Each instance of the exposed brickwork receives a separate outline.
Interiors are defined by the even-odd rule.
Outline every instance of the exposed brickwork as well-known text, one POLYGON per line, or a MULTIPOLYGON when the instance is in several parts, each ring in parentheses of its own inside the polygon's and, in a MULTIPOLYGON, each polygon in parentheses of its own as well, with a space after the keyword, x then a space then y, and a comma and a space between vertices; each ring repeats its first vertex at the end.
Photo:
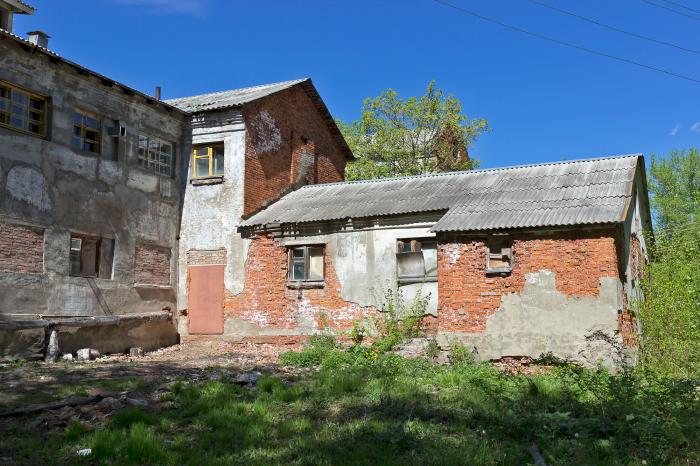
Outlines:
POLYGON ((343 181, 345 162, 345 155, 329 130, 312 101, 301 87, 294 87, 246 105, 243 112, 246 126, 246 137, 244 187, 244 215, 249 215, 267 205, 294 187, 307 184, 343 181))
MULTIPOLYGON (((639 337, 637 329, 637 318, 634 314, 630 312, 627 300, 629 291, 624 296, 625 301, 624 306, 624 311, 618 317, 618 323, 624 346, 629 347, 637 346, 639 342, 639 337)), ((641 243, 637 235, 632 234, 630 238, 630 258, 629 256, 631 278, 636 287, 640 286, 640 282, 646 270, 646 261, 644 253, 641 246, 641 243)))
POLYGON ((298 290, 287 288, 287 253, 286 248, 270 237, 262 236, 253 240, 247 260, 244 291, 238 295, 234 295, 227 291, 224 298, 224 308, 225 318, 238 318, 252 323, 262 328, 292 329, 297 327, 303 322, 314 322, 317 329, 331 328, 338 330, 351 328, 354 321, 362 318, 373 311, 369 308, 343 300, 340 294, 340 285, 329 257, 325 254, 325 284, 323 288, 298 290))
POLYGON ((455 239, 450 242, 440 243, 438 247, 438 301, 439 329, 444 331, 480 332, 485 330, 487 318, 500 307, 502 294, 522 292, 525 282, 525 274, 545 269, 556 273, 556 284, 559 291, 568 296, 597 296, 599 291, 599 278, 604 277, 619 277, 618 260, 614 231, 599 232, 576 232, 534 236, 523 234, 513 235, 513 263, 512 272, 504 276, 486 274, 486 246, 483 239, 455 239))
POLYGON ((40 228, 0 221, 0 271, 7 271, 25 273, 43 273, 44 230, 40 228))
POLYGON ((196 250, 192 249, 187 251, 187 265, 205 265, 226 264, 227 249, 221 248, 222 249, 210 250, 196 250))
POLYGON ((137 244, 135 249, 134 266, 135 283, 138 284, 164 286, 170 286, 171 256, 170 249, 153 245, 137 244))

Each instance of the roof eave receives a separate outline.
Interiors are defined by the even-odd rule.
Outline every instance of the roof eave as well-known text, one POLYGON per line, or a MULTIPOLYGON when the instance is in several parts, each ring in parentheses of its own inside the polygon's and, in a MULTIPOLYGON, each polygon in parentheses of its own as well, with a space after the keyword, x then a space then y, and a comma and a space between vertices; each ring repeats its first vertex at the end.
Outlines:
POLYGON ((147 104, 162 106, 166 111, 174 111, 185 116, 190 115, 191 113, 171 105, 123 84, 69 60, 48 49, 41 47, 26 40, 6 30, 0 29, 0 40, 5 40, 10 39, 23 48, 26 52, 39 52, 49 57, 53 61, 57 61, 63 63, 76 69, 79 74, 86 74, 94 77, 100 80, 104 84, 108 86, 116 86, 122 89, 123 92, 128 95, 136 95, 145 99, 147 104))
POLYGON ((30 15, 35 13, 35 8, 21 1, 17 0, 3 0, 8 4, 14 8, 13 13, 18 14, 28 14, 30 15))

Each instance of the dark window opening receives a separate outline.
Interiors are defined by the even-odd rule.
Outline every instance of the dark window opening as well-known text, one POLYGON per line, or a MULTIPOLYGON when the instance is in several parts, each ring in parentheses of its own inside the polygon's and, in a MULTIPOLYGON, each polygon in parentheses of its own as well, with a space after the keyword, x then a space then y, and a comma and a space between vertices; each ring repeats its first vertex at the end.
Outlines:
POLYGON ((70 275, 80 277, 96 277, 108 279, 112 279, 112 268, 114 249, 114 239, 101 238, 72 234, 70 242, 70 275))
POLYGON ((289 270, 288 277, 289 281, 300 282, 322 282, 324 279, 324 248, 321 246, 297 246, 289 249, 289 270))
POLYGON ((396 251, 398 280, 400 284, 417 283, 437 280, 437 241, 426 239, 405 239, 397 241, 397 253, 396 251))
POLYGON ((72 146, 75 148, 87 152, 98 154, 100 153, 101 133, 101 121, 96 117, 83 112, 75 110, 74 115, 72 146))
POLYGON ((512 268, 512 261, 513 257, 512 252, 512 241, 508 239, 492 239, 488 242, 487 249, 487 258, 486 269, 487 273, 494 273, 511 272, 512 268))

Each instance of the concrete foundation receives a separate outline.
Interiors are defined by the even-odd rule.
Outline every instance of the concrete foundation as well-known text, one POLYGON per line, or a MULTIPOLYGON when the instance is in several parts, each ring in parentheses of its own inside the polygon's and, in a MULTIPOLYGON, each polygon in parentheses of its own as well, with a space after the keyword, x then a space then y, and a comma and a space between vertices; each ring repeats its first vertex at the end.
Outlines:
POLYGON ((101 354, 126 353, 132 347, 139 347, 146 351, 151 351, 178 343, 179 339, 171 314, 160 312, 105 317, 46 320, 0 322, 0 360, 5 361, 20 359, 31 360, 39 360, 44 358, 50 330, 57 330, 60 353, 75 353, 78 349, 87 348, 97 349, 101 354))

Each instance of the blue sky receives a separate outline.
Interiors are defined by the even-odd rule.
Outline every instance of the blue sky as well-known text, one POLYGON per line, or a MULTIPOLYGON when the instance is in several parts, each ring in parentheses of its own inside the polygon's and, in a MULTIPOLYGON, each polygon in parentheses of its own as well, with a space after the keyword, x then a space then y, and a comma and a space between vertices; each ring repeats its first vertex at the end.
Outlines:
MULTIPOLYGON (((543 41, 477 19, 429 0, 322 1, 318 0, 29 0, 38 10, 34 16, 16 18, 15 33, 22 34, 38 28, 52 35, 50 47, 65 57, 150 94, 156 85, 162 85, 164 99, 310 76, 335 117, 345 120, 358 118, 362 100, 392 86, 403 96, 421 95, 430 80, 462 100, 466 114, 488 118, 493 132, 483 136, 470 151, 488 167, 627 153, 663 154, 674 148, 700 146, 700 85, 543 41)), ((700 54, 687 53, 609 31, 547 9, 526 0, 448 0, 454 4, 539 33, 700 79, 700 54)), ((636 0, 542 0, 546 3, 644 35, 700 50, 700 15, 679 7, 674 8, 698 17, 697 21, 636 0)), ((676 0, 690 8, 700 11, 700 0, 676 0)), ((669 7, 664 0, 652 0, 669 7)))

